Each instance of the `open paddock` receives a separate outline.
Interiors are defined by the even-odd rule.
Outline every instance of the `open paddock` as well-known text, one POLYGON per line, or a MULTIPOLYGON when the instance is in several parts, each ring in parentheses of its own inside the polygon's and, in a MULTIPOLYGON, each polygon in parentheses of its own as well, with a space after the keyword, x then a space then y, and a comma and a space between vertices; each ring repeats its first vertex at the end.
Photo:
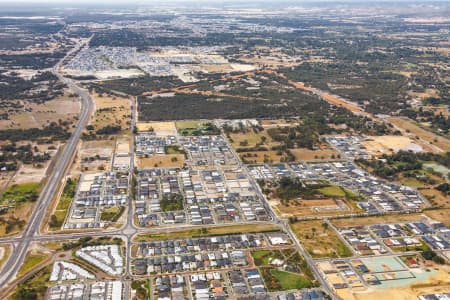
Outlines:
POLYGON ((350 218, 334 219, 330 221, 334 224, 333 225, 339 228, 343 228, 361 226, 376 224, 383 224, 409 222, 419 221, 423 221, 424 219, 423 215, 416 213, 411 214, 393 214, 381 216, 367 217, 356 217, 350 218))
POLYGON ((137 166, 139 169, 158 168, 178 168, 183 166, 185 162, 185 156, 182 154, 166 154, 164 155, 155 155, 147 158, 143 157, 137 158, 137 166))
MULTIPOLYGON (((23 102, 24 108, 16 112, 8 112, 9 116, 8 120, 0 120, 0 128, 5 129, 17 129, 40 128, 46 126, 51 122, 59 123, 59 120, 63 121, 74 122, 79 113, 81 107, 78 98, 71 98, 67 96, 61 96, 63 97, 48 101, 42 104, 23 102)), ((3 111, 1 108, 0 113, 3 111)))
POLYGON ((336 232, 323 221, 316 220, 314 221, 307 221, 295 222, 290 225, 296 235, 305 248, 311 255, 314 258, 335 257, 347 257, 352 256, 352 252, 339 237, 336 232))
POLYGON ((131 101, 127 98, 123 98, 115 96, 109 96, 96 93, 91 94, 91 95, 95 103, 95 110, 92 118, 90 123, 94 128, 96 130, 104 127, 108 125, 113 126, 120 125, 122 130, 125 130, 129 128, 129 117, 131 114, 131 101))
POLYGON ((175 124, 175 122, 137 122, 136 126, 139 132, 154 131, 156 135, 160 136, 173 135, 177 135, 177 128, 175 124))
POLYGON ((247 224, 239 225, 221 226, 207 227, 209 228, 201 227, 193 229, 188 229, 174 230, 169 232, 167 231, 155 233, 150 233, 140 234, 135 237, 135 241, 163 240, 170 239, 175 239, 188 237, 190 238, 195 237, 199 237, 221 235, 243 233, 252 233, 265 232, 278 231, 282 229, 276 225, 268 223, 263 223, 259 224, 247 224))
POLYGON ((396 127, 400 129, 405 135, 409 135, 413 138, 418 137, 417 143, 421 142, 420 145, 423 146, 424 150, 439 153, 450 151, 450 140, 445 138, 446 137, 439 136, 430 131, 424 129, 415 124, 412 120, 406 118, 394 117, 386 119, 396 127))
POLYGON ((410 138, 405 136, 392 136, 387 135, 383 136, 376 136, 368 137, 368 140, 360 143, 365 146, 368 154, 375 157, 380 156, 384 154, 391 154, 400 151, 409 151, 409 150, 418 152, 422 151, 422 147, 416 143, 410 138))
POLYGON ((336 150, 332 149, 324 149, 312 150, 303 148, 299 148, 297 149, 290 149, 291 152, 294 156, 297 161, 308 161, 322 159, 320 160, 334 159, 338 158, 340 156, 338 152, 336 150))

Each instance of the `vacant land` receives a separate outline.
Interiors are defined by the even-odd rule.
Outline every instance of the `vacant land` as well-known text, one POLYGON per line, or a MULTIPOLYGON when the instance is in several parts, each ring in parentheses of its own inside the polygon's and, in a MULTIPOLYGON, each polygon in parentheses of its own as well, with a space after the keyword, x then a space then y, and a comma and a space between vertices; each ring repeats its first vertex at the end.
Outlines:
POLYGON ((258 144, 262 143, 264 145, 268 147, 276 146, 280 145, 280 143, 273 141, 269 134, 268 134, 266 130, 256 132, 252 130, 248 130, 247 132, 230 133, 229 138, 233 148, 237 149, 240 148, 245 149, 254 147, 258 144))
POLYGON ((38 199, 40 184, 38 183, 25 183, 27 184, 13 185, 6 189, 0 196, 0 205, 3 210, 3 212, 0 217, 0 235, 11 235, 16 234, 22 231, 31 212, 34 206, 34 202, 38 199))
POLYGON ((95 93, 92 96, 95 102, 95 111, 91 120, 91 124, 94 128, 94 130, 98 130, 107 126, 120 126, 121 130, 125 130, 129 129, 129 120, 131 113, 131 101, 127 98, 122 98, 114 96, 107 96, 95 93))
POLYGON ((247 233, 264 232, 277 231, 281 229, 277 226, 272 224, 258 224, 254 225, 241 225, 221 226, 205 228, 192 229, 176 231, 168 232, 155 233, 141 234, 136 237, 136 241, 154 240, 158 240, 173 239, 187 237, 196 237, 209 236, 230 234, 247 233))
POLYGON ((332 228, 331 228, 325 223, 321 221, 304 221, 302 222, 297 222, 290 225, 294 232, 311 256, 315 258, 330 257, 347 257, 352 256, 352 252, 337 235, 332 228))
POLYGON ((10 245, 7 245, 0 247, 0 269, 6 261, 10 255, 11 253, 11 247, 10 245))
POLYGON ((186 120, 184 121, 177 121, 176 120, 175 125, 178 131, 181 131, 185 129, 190 129, 202 127, 200 126, 206 122, 207 121, 197 120, 186 120))
POLYGON ((27 255, 23 264, 20 269, 18 273, 18 277, 19 277, 27 273, 27 272, 40 265, 47 259, 49 258, 49 255, 44 253, 35 251, 36 250, 31 250, 27 255))
POLYGON ((100 218, 102 220, 100 221, 116 222, 120 217, 123 213, 125 209, 125 207, 121 206, 120 207, 116 207, 104 208, 106 209, 102 210, 100 218))
POLYGON ((331 221, 336 227, 341 228, 360 226, 375 224, 392 223, 401 222, 405 222, 420 221, 423 217, 419 214, 401 214, 397 215, 390 215, 370 217, 362 217, 339 219, 335 219, 331 221))
POLYGON ((111 164, 111 159, 114 151, 115 145, 114 140, 92 140, 88 141, 82 141, 78 156, 80 165, 79 166, 80 170, 84 171, 89 170, 110 170, 111 164))
POLYGON ((274 147, 280 146, 280 143, 273 140, 266 130, 256 132, 251 129, 245 132, 231 133, 228 134, 231 145, 238 153, 243 162, 255 164, 271 162, 279 162, 287 157, 285 154, 276 150, 270 150, 274 147))
MULTIPOLYGON (((324 93, 320 93, 320 96, 326 101, 334 105, 339 106, 345 108, 354 113, 362 115, 368 115, 367 113, 356 104, 349 101, 347 101, 338 96, 333 95, 324 93)), ((304 91, 310 92, 314 92, 316 91, 312 88, 307 86, 302 83, 289 80, 288 82, 295 87, 304 91)))
POLYGON ((53 213, 50 217, 49 224, 49 230, 60 230, 66 218, 69 209, 76 192, 76 188, 78 184, 78 180, 75 180, 71 178, 68 178, 63 189, 63 191, 53 213))
POLYGON ((432 207, 441 208, 450 208, 450 198, 446 194, 431 187, 428 187, 424 188, 419 188, 420 193, 427 198, 429 202, 434 206, 432 207))
POLYGON ((292 149, 290 150, 291 152, 294 156, 296 160, 301 161, 307 161, 320 159, 323 160, 335 159, 340 157, 340 155, 336 150, 332 149, 324 149, 312 150, 304 148, 300 148, 296 149, 292 149))
POLYGON ((360 143, 365 146, 367 151, 369 155, 376 156, 380 156, 384 154, 392 154, 401 150, 406 151, 410 150, 415 151, 419 151, 423 148, 415 142, 410 138, 405 136, 393 136, 386 135, 382 136, 374 136, 370 137, 367 141, 360 143))
POLYGON ((177 127, 175 126, 175 122, 137 122, 136 126, 139 132, 154 131, 156 135, 164 136, 167 135, 176 135, 177 131, 177 127))
POLYGON ((450 227, 450 217, 449 219, 450 212, 450 208, 445 208, 447 209, 429 210, 425 211, 425 215, 432 218, 433 219, 442 222, 448 227, 450 227))
POLYGON ((252 164, 273 163, 277 163, 283 160, 281 159, 286 157, 285 155, 281 154, 277 151, 274 151, 271 150, 267 151, 253 151, 239 152, 239 155, 242 161, 247 164, 252 164))
POLYGON ((185 155, 181 154, 166 154, 164 155, 156 155, 147 158, 143 157, 141 158, 137 158, 137 164, 138 168, 143 169, 154 168, 158 167, 159 168, 176 168, 183 167, 185 160, 185 155))
POLYGON ((450 141, 444 137, 435 134, 427 130, 423 129, 417 125, 412 121, 406 118, 393 117, 388 119, 388 121, 398 128, 404 133, 414 138, 418 137, 417 142, 423 142, 419 145, 423 145, 425 150, 429 150, 435 153, 439 153, 446 152, 450 151, 450 141))
MULTIPOLYGON (((13 112, 8 112, 9 116, 8 119, 0 119, 0 128, 5 129, 21 128, 25 129, 32 128, 41 128, 46 126, 52 122, 74 122, 80 110, 80 103, 77 97, 73 98, 64 96, 41 104, 23 101, 24 108, 19 111, 13 112)), ((0 109, 0 113, 2 113, 4 109, 0 109)))
POLYGON ((443 270, 439 270, 436 274, 429 277, 425 280, 411 284, 406 286, 402 286, 394 288, 372 289, 365 293, 353 293, 353 299, 360 300, 370 300, 389 299, 408 300, 413 299, 417 299, 419 295, 428 294, 439 293, 443 293, 447 292, 450 288, 450 280, 447 271, 443 270))
POLYGON ((267 287, 269 291, 281 291, 299 289, 312 287, 311 281, 304 276, 298 274, 272 268, 261 268, 260 270, 263 278, 267 287))

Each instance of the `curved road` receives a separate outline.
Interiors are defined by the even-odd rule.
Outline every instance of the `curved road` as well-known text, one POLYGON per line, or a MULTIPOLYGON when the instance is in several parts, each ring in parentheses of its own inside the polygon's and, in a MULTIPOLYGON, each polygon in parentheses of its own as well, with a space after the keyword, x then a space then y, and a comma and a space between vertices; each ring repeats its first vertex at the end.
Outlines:
MULTIPOLYGON (((23 263, 30 244, 35 236, 39 234, 40 225, 44 218, 48 207, 68 167, 72 161, 81 135, 90 117, 93 110, 93 102, 87 91, 79 87, 71 80, 63 77, 58 71, 60 63, 58 63, 52 71, 60 80, 66 84, 75 92, 80 96, 82 105, 79 118, 75 129, 70 138, 65 145, 62 153, 56 162, 54 169, 51 175, 42 191, 20 240, 15 246, 15 253, 9 257, 2 269, 2 273, 0 276, 0 287, 5 287, 14 277, 23 263)), ((77 47, 72 51, 76 51, 80 47, 77 47)))

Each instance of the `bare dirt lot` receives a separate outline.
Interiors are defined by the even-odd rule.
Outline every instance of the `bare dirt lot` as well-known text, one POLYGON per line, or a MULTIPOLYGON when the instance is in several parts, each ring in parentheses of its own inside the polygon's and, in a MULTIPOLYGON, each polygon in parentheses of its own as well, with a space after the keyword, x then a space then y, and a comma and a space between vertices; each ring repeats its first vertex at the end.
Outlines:
POLYGON ((22 145, 31 144, 33 147, 36 146, 40 152, 48 152, 52 159, 41 163, 35 164, 21 164, 18 170, 14 175, 9 184, 19 184, 31 182, 39 182, 45 178, 46 176, 52 160, 58 152, 58 148, 62 145, 58 142, 54 142, 53 144, 39 144, 33 143, 29 141, 22 141, 15 143, 18 145, 22 145))
POLYGON ((370 217, 353 218, 337 219, 333 219, 332 222, 336 227, 341 228, 352 227, 357 226, 361 226, 373 224, 389 223, 404 222, 419 221, 425 218, 420 214, 401 214, 399 215, 390 215, 370 217))
MULTIPOLYGON (((7 220, 12 218, 16 218, 22 220, 27 221, 34 207, 35 203, 29 202, 25 202, 27 203, 22 203, 14 208, 10 208, 7 212, 1 215, 1 219, 7 220)), ((9 232, 6 231, 7 224, 6 224, 2 222, 0 224, 0 236, 6 236, 15 235, 21 232, 24 229, 20 230, 17 226, 15 227, 9 232)))
POLYGON ((284 158, 286 158, 286 154, 273 150, 269 150, 273 147, 281 144, 273 140, 267 132, 266 130, 258 132, 254 132, 252 129, 246 132, 233 133, 229 134, 232 147, 237 150, 239 155, 244 162, 254 164, 278 162, 284 158), (255 148, 263 148, 266 150, 258 150, 255 148))
POLYGON ((115 144, 114 140, 96 140, 92 141, 82 141, 78 155, 79 160, 80 164, 80 170, 96 170, 101 167, 105 170, 110 170, 112 155, 114 150, 115 144))
POLYGON ((417 143, 414 142, 411 138, 404 136, 394 136, 387 135, 383 136, 374 136, 368 137, 368 140, 360 143, 365 146, 369 155, 374 156, 380 156, 384 154, 392 154, 393 152, 397 152, 401 150, 406 151, 412 150, 413 151, 421 151, 422 147, 417 143))
POLYGON ((312 150, 304 148, 300 148, 298 149, 292 149, 290 150, 297 160, 301 161, 305 161, 321 159, 321 160, 326 159, 333 159, 338 158, 339 154, 336 150, 332 149, 324 149, 312 150))
POLYGON ((150 131, 154 131, 156 135, 164 136, 167 135, 176 135, 177 133, 177 129, 175 123, 176 122, 138 122, 136 125, 137 129, 141 132, 150 131))
POLYGON ((95 102, 95 110, 90 124, 94 127, 95 130, 102 128, 108 125, 116 126, 120 125, 123 131, 129 129, 129 121, 131 113, 131 104, 130 99, 113 96, 100 95, 100 94, 95 93, 91 95, 95 102))
POLYGON ((137 161, 137 165, 139 169, 154 168, 156 167, 161 168, 172 168, 183 167, 183 166, 185 162, 185 156, 181 154, 167 154, 165 155, 155 155, 151 157, 147 158, 138 158, 137 161))
POLYGON ((450 208, 450 198, 443 193, 431 187, 432 188, 423 188, 419 189, 421 194, 425 196, 434 207, 446 208, 450 208))
POLYGON ((261 126, 265 128, 265 129, 277 127, 289 127, 298 125, 298 122, 295 122, 282 119, 271 120, 267 119, 268 120, 261 120, 260 122, 261 126))
POLYGON ((352 253, 339 238, 332 228, 328 226, 322 221, 316 220, 318 221, 309 221, 297 222, 290 225, 293 230, 306 249, 314 258, 327 257, 347 257, 352 255, 352 253))
MULTIPOLYGON (((44 104, 31 103, 24 101, 23 102, 24 107, 22 111, 9 113, 9 120, 0 120, 0 128, 4 129, 13 128, 40 128, 45 126, 52 122, 59 122, 59 120, 73 122, 80 111, 80 103, 78 98, 72 98, 66 96, 45 102, 44 104)), ((2 112, 1 108, 0 112, 2 112)))
POLYGON ((423 146, 424 150, 431 151, 436 153, 440 153, 450 151, 450 140, 426 130, 421 128, 412 121, 406 118, 392 117, 387 120, 395 126, 406 135, 414 139, 422 146, 423 146), (418 137, 418 139, 415 138, 418 137))
POLYGON ((348 213, 351 211, 356 212, 362 210, 355 206, 354 201, 348 200, 342 200, 345 206, 338 206, 336 199, 328 199, 306 200, 291 200, 288 206, 280 203, 280 201, 275 200, 271 200, 270 203, 278 214, 282 217, 289 217, 293 216, 300 217, 315 215, 313 216, 323 216, 340 215, 348 213))
POLYGON ((1 171, 3 172, 0 172, 0 192, 4 190, 11 181, 15 173, 14 171, 8 171, 10 172, 5 171, 1 171))
POLYGON ((448 270, 439 270, 437 274, 431 276, 425 280, 402 287, 391 288, 383 289, 371 289, 366 292, 357 293, 353 293, 354 299, 359 300, 371 300, 390 299, 403 300, 418 299, 419 295, 448 292, 450 288, 450 278, 448 275, 448 270))
POLYGON ((429 210, 425 211, 425 215, 426 215, 437 221, 443 222, 446 226, 450 227, 450 217, 449 219, 450 213, 450 208, 446 208, 446 209, 433 210, 429 210))

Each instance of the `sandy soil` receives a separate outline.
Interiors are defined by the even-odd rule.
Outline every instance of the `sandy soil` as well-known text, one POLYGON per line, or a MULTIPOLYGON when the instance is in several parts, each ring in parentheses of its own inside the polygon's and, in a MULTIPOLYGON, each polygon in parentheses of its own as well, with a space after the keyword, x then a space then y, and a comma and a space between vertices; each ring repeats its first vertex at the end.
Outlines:
MULTIPOLYGON (((9 211, 1 216, 6 219, 13 217, 15 217, 19 219, 27 221, 33 209, 35 203, 29 202, 25 202, 27 203, 23 203, 18 207, 12 208, 8 210, 9 211)), ((8 234, 6 234, 5 230, 6 224, 1 224, 0 227, 0 234, 1 236, 5 236, 8 234)), ((18 233, 19 233, 19 231, 17 227, 15 227, 14 231, 10 232, 8 235, 14 235, 18 233)))
POLYGON ((136 125, 138 129, 138 131, 142 132, 143 131, 148 131, 152 129, 154 130, 155 134, 160 136, 173 135, 177 135, 177 130, 175 124, 175 122, 138 122, 136 125))
POLYGON ((251 152, 239 153, 240 159, 244 159, 250 163, 259 163, 257 164, 264 163, 264 162, 266 158, 271 162, 273 163, 280 162, 280 159, 284 156, 281 156, 277 155, 277 151, 260 151, 258 152, 251 152), (251 155, 251 157, 243 157, 244 154, 251 155))
POLYGON ((80 166, 80 170, 83 169, 88 168, 88 170, 96 170, 100 167, 102 167, 106 170, 110 169, 111 160, 115 145, 114 140, 99 140, 97 141, 82 141, 80 149, 78 155, 80 166), (86 158, 90 158, 95 157, 99 155, 101 159, 97 159, 90 161, 82 161, 86 158))
MULTIPOLYGON (((420 188, 420 193, 428 198, 430 203, 434 206, 439 207, 446 208, 450 208, 450 198, 445 196, 443 193, 433 188, 420 188)), ((449 222, 450 224, 450 219, 449 222)))
POLYGON ((407 93, 413 97, 423 99, 431 97, 434 97, 439 98, 439 91, 436 89, 427 89, 423 92, 414 92, 412 91, 407 93))
POLYGON ((410 150, 420 152, 424 149, 410 138, 403 136, 370 136, 368 141, 361 142, 367 149, 368 154, 374 156, 380 156, 384 154, 391 154, 397 152, 401 150, 406 151, 410 150))
POLYGON ((255 66, 248 64, 238 64, 232 63, 230 65, 233 70, 233 71, 240 72, 245 72, 252 71, 256 69, 255 66))
POLYGON ((168 154, 166 155, 157 155, 147 158, 138 158, 137 160, 137 164, 138 168, 142 169, 158 167, 164 168, 181 167, 184 165, 185 159, 184 155, 180 154, 168 154), (172 161, 173 158, 176 158, 176 161, 172 161))
POLYGON ((315 150, 301 148, 299 149, 291 149, 292 154, 295 156, 296 160, 304 160, 327 159, 332 159, 332 156, 337 157, 339 153, 333 149, 315 150))
POLYGON ((57 122, 60 120, 73 122, 75 117, 77 116, 80 110, 80 103, 77 98, 73 98, 63 97, 63 98, 51 100, 43 104, 30 103, 24 102, 25 109, 30 111, 23 111, 15 113, 10 113, 9 120, 0 120, 0 128, 39 128, 45 126, 50 122, 57 122))
POLYGON ((427 151, 431 151, 436 153, 440 153, 450 151, 450 140, 426 130, 421 128, 412 121, 406 118, 394 117, 386 119, 401 131, 405 135, 412 137, 412 138, 419 137, 416 141, 427 151))
POLYGON ((103 80, 105 79, 128 78, 141 76, 145 75, 143 72, 137 69, 114 69, 102 71, 81 71, 69 69, 64 69, 65 73, 75 76, 94 76, 98 78, 103 80))
POLYGON ((316 258, 323 257, 335 257, 337 245, 342 245, 342 242, 335 232, 331 227, 326 227, 326 228, 322 226, 323 222, 320 220, 315 220, 313 221, 307 221, 297 222, 290 225, 294 232, 297 236, 306 249, 312 256, 316 258))
POLYGON ((370 217, 358 218, 332 219, 332 223, 336 226, 341 228, 359 226, 374 224, 386 223, 405 222, 418 221, 423 220, 424 216, 420 214, 403 214, 399 215, 390 215, 370 217))
POLYGON ((282 127, 287 127, 299 125, 298 124, 297 122, 293 122, 282 119, 277 119, 275 120, 261 120, 260 122, 262 127, 267 128, 282 127))
POLYGON ((208 73, 227 73, 233 71, 233 69, 228 63, 226 64, 201 64, 200 67, 203 70, 208 73))
POLYGON ((446 208, 446 209, 435 210, 431 210, 425 211, 425 214, 433 219, 437 221, 443 222, 446 226, 450 227, 450 217, 449 219, 450 213, 450 208, 446 208))
POLYGON ((94 126, 95 130, 101 128, 107 125, 120 125, 123 131, 129 128, 129 117, 131 113, 131 103, 129 99, 125 98, 106 96, 101 96, 95 93, 91 95, 95 102, 95 111, 91 120, 90 124, 94 126))
MULTIPOLYGON (((367 292, 357 293, 353 293, 353 299, 359 300, 373 300, 388 299, 405 300, 418 299, 419 295, 447 292, 450 290, 450 278, 447 271, 440 270, 437 274, 430 277, 426 280, 418 283, 414 283, 408 286, 404 287, 393 288, 387 289, 372 289, 367 292)), ((347 299, 352 299, 352 298, 344 298, 347 299)))
POLYGON ((9 183, 12 179, 15 173, 16 172, 0 172, 0 192, 4 190, 7 187, 9 183))

